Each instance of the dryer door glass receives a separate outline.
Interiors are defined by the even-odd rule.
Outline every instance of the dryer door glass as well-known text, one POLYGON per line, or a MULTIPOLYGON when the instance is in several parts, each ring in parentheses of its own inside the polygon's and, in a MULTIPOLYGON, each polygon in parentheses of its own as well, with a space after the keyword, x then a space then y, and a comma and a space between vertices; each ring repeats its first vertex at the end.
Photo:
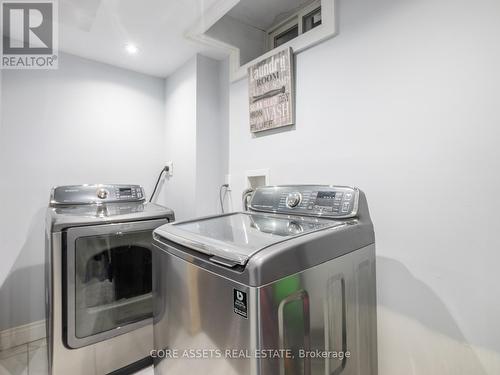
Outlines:
POLYGON ((108 234, 77 238, 75 242, 75 283, 74 287, 75 319, 75 336, 80 339, 91 336, 152 317, 152 266, 151 245, 152 231, 144 231, 108 234))

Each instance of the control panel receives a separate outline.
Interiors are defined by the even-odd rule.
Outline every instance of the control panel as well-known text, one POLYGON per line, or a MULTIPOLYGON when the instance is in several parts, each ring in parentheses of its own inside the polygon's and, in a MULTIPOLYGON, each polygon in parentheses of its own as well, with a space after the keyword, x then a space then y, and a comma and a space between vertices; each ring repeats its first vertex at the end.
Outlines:
POLYGON ((356 216, 358 207, 359 197, 359 190, 351 187, 324 185, 299 185, 297 186, 274 186, 257 188, 252 197, 249 206, 249 210, 277 213, 336 218, 347 218, 356 216))
POLYGON ((51 206, 68 205, 93 204, 99 204, 123 202, 143 202, 145 199, 144 189, 138 185, 73 185, 71 186, 60 186, 53 189, 51 193, 51 206))

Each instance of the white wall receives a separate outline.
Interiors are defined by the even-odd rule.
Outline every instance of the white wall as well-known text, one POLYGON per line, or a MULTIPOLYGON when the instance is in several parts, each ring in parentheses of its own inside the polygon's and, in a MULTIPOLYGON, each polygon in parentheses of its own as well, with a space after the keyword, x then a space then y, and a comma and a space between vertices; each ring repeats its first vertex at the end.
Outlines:
POLYGON ((227 134, 228 134, 228 107, 224 108, 225 102, 228 98, 226 94, 229 90, 229 85, 223 88, 222 73, 219 66, 225 66, 218 61, 199 55, 197 61, 197 72, 198 76, 197 85, 197 143, 196 168, 197 172, 196 189, 196 216, 210 215, 221 211, 219 199, 220 186, 225 183, 224 178, 227 171, 227 164, 229 149, 227 134))
POLYGON ((0 331, 6 328, 42 319, 44 315, 44 281, 43 277, 45 212, 48 202, 50 188, 55 185, 93 183, 141 183, 151 193, 155 179, 164 162, 164 83, 162 79, 154 78, 72 56, 61 54, 58 71, 4 71, 1 83, 0 164, 0 193, 3 199, 0 220, 0 331))
POLYGON ((222 41, 230 45, 238 47, 240 51, 240 63, 243 65, 266 52, 266 42, 267 34, 266 32, 255 27, 240 21, 228 15, 223 17, 208 30, 206 34, 211 37, 222 41))
POLYGON ((89 183, 136 183, 144 186, 151 195, 158 173, 168 160, 174 161, 174 176, 160 184, 158 203, 172 207, 179 219, 219 213, 218 187, 223 183, 228 160, 228 85, 227 62, 222 63, 197 55, 166 80, 147 76, 62 53, 59 71, 5 71, 1 77, 0 168, 0 193, 4 198, 3 213, 0 217, 0 330, 44 319, 44 221, 50 188, 57 185, 89 183))
POLYGON ((192 217, 195 213, 194 199, 195 195, 196 165, 196 110, 197 70, 196 58, 193 58, 166 79, 165 88, 165 117, 166 141, 165 145, 166 159, 174 162, 173 175, 162 186, 160 202, 168 199, 171 208, 175 211, 176 219, 192 217))
POLYGON ((166 158, 174 163, 173 176, 167 179, 161 188, 161 201, 166 199, 168 206, 174 209, 177 221, 212 214, 220 212, 219 195, 219 186, 224 183, 224 176, 226 172, 229 148, 228 143, 228 87, 227 62, 220 62, 203 56, 197 55, 166 79, 166 158))
POLYGON ((235 206, 245 185, 244 171, 269 167, 272 184, 327 183, 356 185, 366 192, 376 230, 378 259, 379 363, 381 375, 421 374, 429 375, 460 374, 500 374, 500 283, 498 279, 500 256, 499 218, 500 200, 496 194, 500 189, 500 113, 498 106, 500 95, 500 2, 492 0, 467 1, 463 0, 340 0, 339 5, 340 35, 297 56, 297 127, 254 137, 249 133, 247 81, 232 84, 230 94, 230 166, 235 206))

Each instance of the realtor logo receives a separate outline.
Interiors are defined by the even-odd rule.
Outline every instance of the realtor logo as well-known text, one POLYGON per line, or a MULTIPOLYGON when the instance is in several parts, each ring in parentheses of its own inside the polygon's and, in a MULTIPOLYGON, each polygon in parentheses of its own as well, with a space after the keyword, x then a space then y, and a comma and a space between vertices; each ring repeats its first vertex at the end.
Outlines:
POLYGON ((1 68, 6 69, 56 69, 58 60, 57 51, 57 3, 53 0, 32 0, 28 2, 7 0, 1 0, 2 44, 1 68))

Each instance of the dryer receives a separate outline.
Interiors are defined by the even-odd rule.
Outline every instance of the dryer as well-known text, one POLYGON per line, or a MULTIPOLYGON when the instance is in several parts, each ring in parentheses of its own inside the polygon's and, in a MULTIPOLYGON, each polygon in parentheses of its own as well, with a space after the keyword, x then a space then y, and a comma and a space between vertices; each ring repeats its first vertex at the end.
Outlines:
POLYGON ((152 233, 155 228, 174 220, 173 210, 151 203, 146 203, 144 189, 137 185, 79 185, 55 187, 51 193, 50 206, 47 212, 46 239, 46 288, 47 330, 50 374, 99 375, 142 367, 150 362, 150 354, 153 344, 152 317, 152 233))

